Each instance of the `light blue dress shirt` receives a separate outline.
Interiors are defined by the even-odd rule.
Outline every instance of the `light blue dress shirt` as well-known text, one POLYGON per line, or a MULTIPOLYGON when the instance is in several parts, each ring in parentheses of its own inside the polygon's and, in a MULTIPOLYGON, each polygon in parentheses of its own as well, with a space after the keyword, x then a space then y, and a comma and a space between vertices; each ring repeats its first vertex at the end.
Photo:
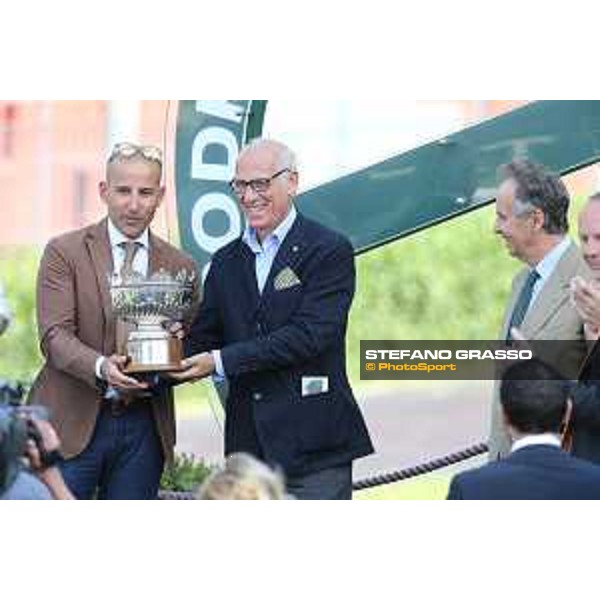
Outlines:
MULTIPOLYGON (((257 286, 261 296, 277 253, 282 244, 294 223, 297 217, 297 212, 293 204, 291 209, 283 221, 261 243, 258 238, 256 231, 247 225, 242 237, 242 241, 251 249, 255 256, 255 271, 257 286)), ((213 350, 212 353, 215 364, 216 377, 214 378, 216 382, 220 382, 225 376, 220 350, 213 350)))
POLYGON ((291 210, 285 218, 274 231, 265 238, 261 244, 254 229, 247 226, 243 234, 242 241, 255 253, 255 270, 257 285, 261 295, 273 263, 279 249, 284 240, 296 219, 297 215, 296 209, 292 206, 291 210))

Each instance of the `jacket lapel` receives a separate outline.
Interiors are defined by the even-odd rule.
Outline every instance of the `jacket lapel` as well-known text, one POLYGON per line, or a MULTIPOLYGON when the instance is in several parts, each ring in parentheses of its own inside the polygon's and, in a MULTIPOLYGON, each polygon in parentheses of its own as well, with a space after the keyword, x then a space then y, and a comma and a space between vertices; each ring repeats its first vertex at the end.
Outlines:
MULTIPOLYGON (((257 307, 260 301, 260 296, 256 278, 255 261, 255 257, 254 253, 240 237, 239 237, 237 251, 239 253, 241 268, 241 272, 238 279, 239 283, 242 288, 242 297, 247 298, 252 308, 257 307)), ((234 281, 238 275, 232 273, 231 276, 234 281)))
POLYGON ((168 266, 165 259, 165 254, 162 247, 161 241, 149 231, 149 251, 148 270, 147 277, 149 277, 162 268, 163 269, 169 270, 168 266))
POLYGON ((265 285, 261 299, 261 303, 267 303, 272 294, 276 292, 274 288, 274 281, 278 274, 286 267, 296 272, 297 266, 304 252, 306 244, 302 234, 303 228, 303 217, 298 213, 296 219, 279 249, 274 260, 265 285))
POLYGON ((112 303, 109 286, 109 281, 113 272, 113 262, 108 235, 107 224, 106 218, 94 227, 91 228, 85 239, 85 241, 94 270, 99 292, 105 325, 104 337, 104 351, 112 353, 115 345, 115 340, 114 321, 112 309, 112 303))
POLYGON ((538 333, 562 305, 569 301, 569 294, 570 278, 573 272, 573 262, 576 258, 575 248, 572 243, 563 255, 538 295, 535 302, 527 313, 523 322, 523 332, 528 339, 535 339, 538 333))

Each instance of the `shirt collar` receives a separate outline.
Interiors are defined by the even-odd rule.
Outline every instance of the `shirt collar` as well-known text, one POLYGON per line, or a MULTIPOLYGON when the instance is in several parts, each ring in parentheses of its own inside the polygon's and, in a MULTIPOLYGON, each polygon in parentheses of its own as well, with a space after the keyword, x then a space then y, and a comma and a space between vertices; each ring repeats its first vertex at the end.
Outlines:
POLYGON ((266 243, 273 239, 278 247, 280 246, 289 232, 297 217, 297 212, 293 204, 285 219, 263 240, 263 244, 262 246, 258 239, 255 229, 248 226, 245 229, 242 238, 243 242, 247 244, 252 251, 256 254, 260 254, 263 250, 263 246, 266 243))
POLYGON ((111 247, 112 248, 118 247, 121 243, 129 241, 137 242, 147 249, 149 248, 149 231, 147 227, 140 236, 134 240, 132 240, 123 234, 113 223, 109 217, 108 219, 108 234, 111 247))
POLYGON ((547 253, 541 261, 536 265, 535 269, 542 280, 548 279, 552 273, 557 264, 569 247, 571 243, 570 237, 565 236, 562 241, 557 244, 551 251, 547 253))
POLYGON ((557 434, 549 433, 544 433, 542 434, 535 434, 527 435, 515 441, 511 448, 511 452, 514 452, 528 446, 545 445, 554 446, 560 448, 561 446, 560 438, 557 434))

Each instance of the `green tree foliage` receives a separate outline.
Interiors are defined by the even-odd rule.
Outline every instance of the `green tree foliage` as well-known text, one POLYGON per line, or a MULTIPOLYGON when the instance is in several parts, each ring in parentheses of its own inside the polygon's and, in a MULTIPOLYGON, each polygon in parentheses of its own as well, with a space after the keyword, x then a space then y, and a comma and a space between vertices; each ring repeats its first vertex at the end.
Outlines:
POLYGON ((214 467, 207 465, 202 459, 198 459, 193 455, 184 453, 175 456, 174 464, 166 466, 161 478, 160 489, 179 492, 187 492, 196 490, 200 485, 211 473, 214 467))
POLYGON ((512 276, 519 264, 507 255, 500 240, 493 234, 493 219, 489 208, 439 225, 359 257, 357 261, 357 292, 352 314, 352 329, 362 339, 395 339, 390 334, 401 334, 398 339, 488 339, 495 336, 512 276))
POLYGON ((39 251, 29 248, 9 249, 5 248, 0 251, 0 276, 13 316, 12 324, 0 339, 0 378, 30 382, 42 363, 42 358, 39 350, 35 312, 35 282, 40 255, 39 251))

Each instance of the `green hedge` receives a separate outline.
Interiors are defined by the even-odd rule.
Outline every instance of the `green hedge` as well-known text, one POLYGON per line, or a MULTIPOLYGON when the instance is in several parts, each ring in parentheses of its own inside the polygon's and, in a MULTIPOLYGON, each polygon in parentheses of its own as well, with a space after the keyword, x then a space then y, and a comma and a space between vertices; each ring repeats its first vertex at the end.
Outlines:
POLYGON ((212 471, 215 468, 207 464, 201 459, 196 459, 194 455, 182 453, 175 456, 174 463, 166 467, 162 475, 160 485, 161 490, 177 492, 188 492, 195 491, 212 471))
POLYGON ((38 250, 31 248, 6 248, 0 248, 0 276, 13 316, 12 324, 0 339, 0 378, 15 380, 30 381, 41 365, 42 359, 39 349, 35 318, 35 283, 40 254, 38 250))

